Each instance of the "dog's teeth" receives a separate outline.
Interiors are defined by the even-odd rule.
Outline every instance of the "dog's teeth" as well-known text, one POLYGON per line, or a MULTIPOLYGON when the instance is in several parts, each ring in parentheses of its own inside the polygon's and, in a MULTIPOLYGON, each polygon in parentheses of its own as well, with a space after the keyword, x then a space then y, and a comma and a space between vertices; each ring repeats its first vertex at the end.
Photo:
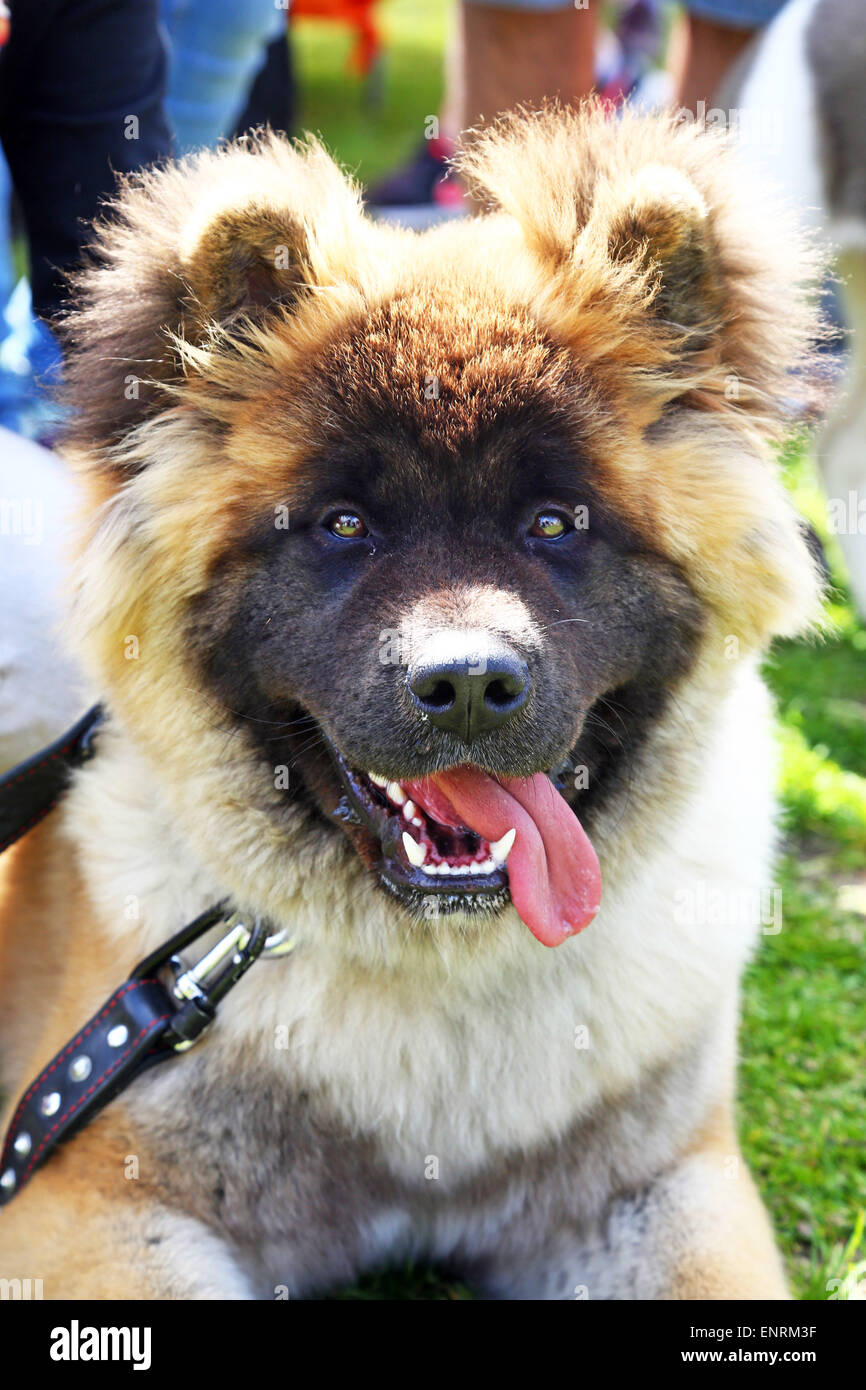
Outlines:
POLYGON ((390 800, 398 805, 402 806, 406 800, 406 796, 402 788, 398 782, 393 781, 389 781, 386 786, 386 793, 390 800))
POLYGON ((503 867, 516 839, 516 829, 512 828, 505 833, 501 839, 495 842, 490 845, 490 854, 497 867, 503 867))
POLYGON ((499 867, 491 857, 484 861, 460 865, 442 861, 437 863, 431 862, 423 862, 417 866, 428 876, 483 876, 492 873, 499 867))
MULTIPOLYGON (((498 841, 490 845, 488 857, 482 861, 475 861, 469 864, 452 864, 447 861, 428 862, 426 847, 416 841, 408 831, 403 831, 402 840, 405 852, 411 865, 420 869, 429 876, 463 876, 472 875, 481 877, 490 875, 503 867, 516 839, 516 829, 511 829, 498 841)), ((403 804, 403 813, 412 824, 421 825, 422 821, 411 814, 417 809, 407 798, 403 804)), ((389 783, 388 794, 392 794, 389 783)))
POLYGON ((411 823, 421 824, 416 818, 416 807, 412 800, 406 797, 401 803, 404 817, 411 823))
POLYGON ((387 789, 389 785, 388 779, 384 778, 370 772, 367 777, 377 786, 383 789, 387 789))
POLYGON ((408 832, 404 831, 402 835, 403 844, 407 857, 412 865, 416 867, 423 867, 426 856, 426 852, 423 846, 416 842, 408 832))

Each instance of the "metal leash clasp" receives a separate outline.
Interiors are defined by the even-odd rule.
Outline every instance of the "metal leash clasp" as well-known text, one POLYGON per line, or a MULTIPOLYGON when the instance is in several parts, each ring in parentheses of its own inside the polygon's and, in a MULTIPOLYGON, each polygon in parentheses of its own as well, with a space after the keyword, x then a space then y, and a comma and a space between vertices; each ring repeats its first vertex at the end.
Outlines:
POLYGON ((208 910, 173 936, 168 942, 137 965, 130 976, 131 980, 156 977, 165 969, 171 970, 174 979, 164 986, 169 998, 179 1004, 161 1041, 161 1052, 168 1050, 179 1052, 188 1050, 216 1015, 216 1007, 256 960, 262 957, 283 957, 294 949, 295 942, 286 929, 268 936, 264 921, 256 916, 251 926, 241 919, 241 914, 222 904, 208 910), (222 925, 227 928, 217 942, 193 965, 186 967, 179 954, 202 936, 222 925))
POLYGON ((295 945, 285 929, 269 937, 262 921, 257 917, 250 928, 235 913, 235 919, 229 919, 229 930, 193 965, 186 968, 178 955, 170 956, 168 963, 175 977, 171 992, 182 1005, 171 1024, 171 1033, 178 1039, 170 1044, 175 1052, 186 1051, 196 1042, 204 1029, 214 1018, 217 1005, 257 959, 263 956, 281 956, 289 953, 295 945))

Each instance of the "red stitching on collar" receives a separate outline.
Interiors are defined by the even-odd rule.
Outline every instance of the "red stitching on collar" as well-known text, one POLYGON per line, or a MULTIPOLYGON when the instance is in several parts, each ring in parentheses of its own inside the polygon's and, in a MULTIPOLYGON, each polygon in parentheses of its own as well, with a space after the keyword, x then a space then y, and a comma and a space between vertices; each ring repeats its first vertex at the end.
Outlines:
POLYGON ((117 1068, 142 1039, 155 1029, 157 1025, 170 1017, 168 1012, 151 1021, 143 1028, 124 1051, 89 1088, 78 1097, 70 1108, 62 1115, 45 1135, 37 1150, 33 1154, 27 1167, 22 1174, 20 1187, 26 1183, 42 1151, 58 1128, 82 1106, 86 1100, 117 1068))
POLYGON ((12 1139, 12 1133, 20 1116, 22 1111, 33 1094, 57 1066, 62 1062, 114 1007, 117 1002, 129 991, 145 983, 158 983, 158 981, 151 979, 128 982, 118 989, 101 1011, 84 1028, 39 1074, 19 1103, 8 1128, 8 1140, 3 1152, 4 1159, 12 1139))

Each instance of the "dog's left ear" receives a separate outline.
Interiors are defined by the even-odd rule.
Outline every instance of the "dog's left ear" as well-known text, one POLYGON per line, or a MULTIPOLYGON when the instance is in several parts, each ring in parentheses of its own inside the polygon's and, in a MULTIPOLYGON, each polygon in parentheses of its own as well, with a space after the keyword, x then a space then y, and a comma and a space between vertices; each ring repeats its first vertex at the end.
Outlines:
POLYGON ((718 329, 724 306, 724 280, 711 233, 709 211, 704 196, 683 172, 671 166, 653 164, 644 167, 622 187, 604 210, 602 227, 590 224, 582 233, 588 240, 595 236, 604 238, 607 253, 614 267, 626 267, 632 275, 646 275, 652 316, 661 323, 689 330, 682 344, 689 352, 708 346, 708 331, 718 329))
POLYGON ((548 110, 508 117, 470 142, 460 162, 480 201, 514 219, 537 268, 536 311, 552 333, 572 346, 580 361, 605 376, 612 392, 628 392, 630 411, 648 423, 672 401, 738 416, 743 424, 769 430, 791 402, 790 369, 806 357, 816 322, 808 291, 815 265, 790 217, 750 180, 730 141, 713 131, 701 131, 666 117, 643 117, 626 111, 616 116, 588 103, 578 111, 548 110))

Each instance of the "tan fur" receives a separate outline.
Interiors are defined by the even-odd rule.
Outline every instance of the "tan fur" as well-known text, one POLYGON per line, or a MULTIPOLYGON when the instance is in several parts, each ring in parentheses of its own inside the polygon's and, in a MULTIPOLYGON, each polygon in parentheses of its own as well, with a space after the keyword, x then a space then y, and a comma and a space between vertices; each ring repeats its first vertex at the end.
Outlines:
POLYGON ((736 1299, 763 1298, 785 1299, 789 1297, 783 1268, 763 1205, 739 1150, 735 1130, 732 1104, 725 1104, 712 1114, 683 1162, 683 1172, 690 1170, 689 1179, 705 1186, 705 1224, 693 1234, 692 1246, 674 1272, 667 1297, 679 1299, 736 1299), (721 1194, 714 1201, 713 1190, 721 1194))

